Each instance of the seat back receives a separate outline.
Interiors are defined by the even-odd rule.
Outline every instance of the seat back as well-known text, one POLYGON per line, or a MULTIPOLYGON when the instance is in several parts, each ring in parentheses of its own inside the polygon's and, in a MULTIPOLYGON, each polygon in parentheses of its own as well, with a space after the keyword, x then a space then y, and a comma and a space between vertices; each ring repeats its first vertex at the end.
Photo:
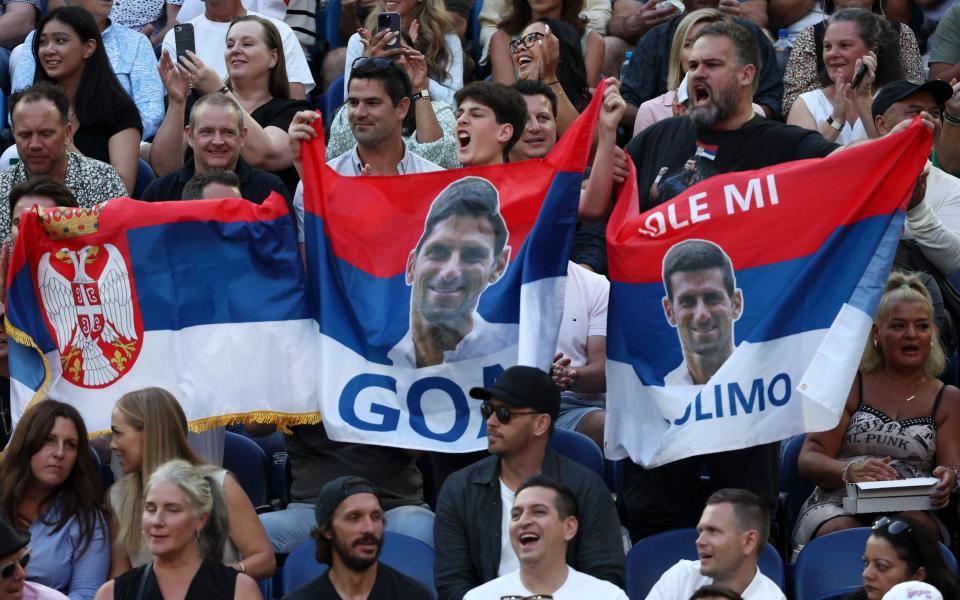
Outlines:
POLYGON ((268 484, 269 466, 266 455, 261 447, 257 443, 242 435, 227 431, 225 437, 223 467, 233 473, 255 507, 260 508, 267 506, 269 502, 269 488, 268 484))
POLYGON ((791 532, 795 521, 803 504, 813 491, 815 485, 810 481, 800 476, 798 466, 798 458, 806 436, 802 434, 792 438, 787 442, 781 458, 780 469, 780 491, 787 495, 786 512, 786 529, 785 534, 789 536, 791 532))
POLYGON ((602 453, 594 441, 585 435, 578 432, 564 429, 556 428, 552 434, 549 443, 552 450, 570 459, 575 461, 592 470, 602 478, 604 477, 604 461, 602 453))
POLYGON ((318 35, 322 31, 328 44, 328 50, 330 50, 341 47, 345 45, 340 34, 339 28, 341 9, 341 0, 329 0, 326 5, 326 9, 323 15, 323 28, 317 30, 318 35))
POLYGON ((481 32, 480 14, 483 9, 483 0, 474 0, 467 27, 467 33, 472 44, 472 57, 476 63, 479 63, 482 52, 482 45, 480 36, 481 32))
POLYGON ((324 127, 328 130, 338 109, 344 102, 344 89, 345 83, 344 76, 342 75, 332 81, 324 95, 322 112, 323 114, 324 127))
MULTIPOLYGON (((399 533, 385 531, 382 549, 379 560, 384 563, 422 583, 436 596, 434 581, 434 551, 423 542, 399 533)), ((299 546, 287 557, 283 570, 282 595, 286 595, 298 587, 320 576, 328 569, 328 565, 318 563, 315 558, 316 550, 315 542, 311 540, 299 546)))
MULTIPOLYGON (((641 540, 629 551, 626 561, 626 592, 631 600, 643 600, 665 571, 681 560, 697 560, 696 540, 699 534, 695 528, 668 531, 641 540)), ((758 563, 759 571, 783 589, 784 587, 784 566, 781 558, 773 546, 767 542, 761 554, 758 563)))
POLYGON ((845 588, 862 586, 862 574, 863 568, 862 557, 867 539, 871 533, 871 528, 854 528, 831 533, 811 540, 800 552, 794 564, 794 589, 796 598, 810 598, 814 599, 845 588))
POLYGON ((138 200, 149 184, 155 180, 156 176, 152 168, 147 162, 139 158, 138 163, 137 173, 134 190, 130 197, 138 200))

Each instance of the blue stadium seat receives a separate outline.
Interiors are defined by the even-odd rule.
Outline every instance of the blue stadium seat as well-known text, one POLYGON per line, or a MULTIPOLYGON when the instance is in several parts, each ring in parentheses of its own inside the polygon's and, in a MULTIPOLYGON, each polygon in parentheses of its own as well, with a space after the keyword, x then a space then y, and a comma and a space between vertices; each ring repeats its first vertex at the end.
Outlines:
POLYGON ((552 450, 589 468, 603 478, 605 473, 603 455, 596 443, 587 436, 575 431, 556 428, 550 438, 549 444, 552 450))
POLYGON ((328 129, 338 108, 343 104, 345 80, 342 74, 330 84, 324 96, 324 104, 322 110, 325 129, 328 129))
POLYGON ((783 525, 784 529, 784 534, 788 539, 792 534, 793 527, 803 504, 813 491, 815 485, 810 481, 801 477, 799 473, 797 461, 806 436, 802 434, 790 439, 786 444, 780 463, 780 491, 786 495, 784 508, 786 521, 783 525))
POLYGON ((224 461, 223 467, 233 473, 255 507, 259 509, 266 507, 269 503, 268 484, 269 467, 267 457, 262 448, 250 439, 239 434, 228 431, 225 434, 224 461))
POLYGON ((282 508, 291 502, 290 491, 292 483, 292 473, 287 452, 273 454, 271 461, 271 472, 270 485, 272 498, 279 498, 282 508))
POLYGON ((102 464, 96 450, 91 447, 90 449, 95 466, 96 467, 100 478, 101 488, 105 495, 115 480, 115 477, 112 471, 110 463, 102 464))
MULTIPOLYGON (((429 546, 418 540, 398 533, 388 531, 384 533, 384 544, 379 558, 382 562, 421 582, 436 595, 434 584, 434 552, 429 546)), ((283 582, 281 595, 285 595, 300 586, 323 574, 329 566, 315 562, 315 542, 310 540, 295 549, 287 558, 283 568, 283 582)))
POLYGON ((135 186, 131 197, 138 200, 149 184, 155 180, 156 176, 152 168, 146 161, 139 158, 135 186))
POLYGON ((473 42, 472 47, 473 52, 472 57, 478 65, 482 54, 482 46, 480 38, 481 29, 480 18, 480 14, 483 8, 483 0, 475 0, 472 8, 467 27, 467 32, 471 41, 473 42))
MULTIPOLYGON (((654 535, 639 541, 628 553, 626 561, 626 592, 631 600, 643 600, 664 572, 680 560, 697 560, 696 541, 699 532, 693 528, 670 531, 654 535)), ((784 585, 784 568, 782 560, 773 546, 767 543, 761 554, 758 566, 762 573, 783 589, 784 585)), ((798 598, 807 598, 807 596, 798 596, 798 598)))
POLYGON ((317 28, 318 35, 322 30, 328 44, 328 49, 334 49, 346 45, 339 32, 339 22, 341 14, 341 0, 328 0, 325 13, 323 17, 323 29, 317 28))

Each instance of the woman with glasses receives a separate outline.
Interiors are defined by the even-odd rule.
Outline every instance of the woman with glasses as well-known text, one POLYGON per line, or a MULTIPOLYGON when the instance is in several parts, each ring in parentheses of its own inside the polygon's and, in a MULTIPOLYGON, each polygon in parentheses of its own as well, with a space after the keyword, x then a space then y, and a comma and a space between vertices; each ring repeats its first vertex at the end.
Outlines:
POLYGON ((945 599, 960 598, 960 582, 943 558, 940 545, 924 526, 911 518, 901 517, 881 517, 874 522, 871 534, 866 543, 864 554, 863 587, 847 596, 843 600, 881 600, 888 591, 897 584, 913 580, 924 581, 937 589, 945 599))
POLYGON ((52 400, 45 400, 31 405, 17 424, 9 445, 0 460, 0 514, 15 526, 28 530, 33 540, 30 580, 60 591, 75 600, 92 598, 100 585, 106 580, 110 557, 106 516, 101 504, 101 489, 84 422, 73 406, 52 400))
MULTIPOLYGON (((499 28, 490 39, 489 56, 493 79, 509 85, 517 80, 515 63, 511 56, 511 42, 529 34, 525 30, 532 24, 543 19, 550 19, 561 22, 572 29, 571 37, 561 32, 562 28, 548 21, 553 31, 564 46, 572 46, 570 54, 578 56, 588 88, 595 88, 599 83, 601 75, 600 71, 604 53, 604 42, 601 35, 586 29, 586 21, 579 15, 583 8, 583 0, 512 0, 512 10, 499 24, 499 28)), ((564 85, 564 92, 573 95, 573 103, 577 105, 578 95, 576 90, 569 90, 564 85)), ((565 63, 570 57, 565 55, 560 63, 565 63)), ((554 80, 543 80, 549 85, 554 80)))
POLYGON ((45 586, 27 580, 27 569, 31 559, 31 550, 28 545, 31 538, 30 531, 13 528, 4 518, 0 517, 0 600, 19 600, 26 598, 33 600, 65 600, 67 597, 61 593, 45 586))
POLYGON ((428 77, 428 87, 421 97, 445 102, 453 106, 455 93, 463 86, 463 55, 461 41, 454 29, 452 20, 442 0, 380 0, 366 18, 365 27, 350 37, 346 50, 344 81, 344 99, 346 100, 349 80, 353 63, 359 56, 394 58, 399 57, 412 50, 422 55, 426 65, 428 77), (400 13, 400 40, 394 40, 394 33, 388 30, 378 32, 378 17, 384 13, 400 13), (398 45, 393 49, 387 48, 396 41, 398 45))
POLYGON ((275 25, 263 17, 248 15, 234 19, 227 32, 225 59, 228 77, 224 80, 192 52, 179 59, 179 71, 168 52, 161 58, 160 73, 168 92, 169 106, 150 153, 151 163, 161 175, 181 168, 186 147, 183 134, 184 120, 196 96, 189 95, 191 87, 199 94, 220 93, 229 95, 241 106, 243 123, 247 131, 240 157, 250 166, 274 173, 283 181, 291 198, 299 179, 293 164, 287 131, 294 115, 301 110, 313 110, 307 102, 291 98, 281 37, 275 25))
MULTIPOLYGON (((929 498, 934 509, 944 508, 957 488, 957 466, 960 460, 960 390, 936 379, 944 367, 944 355, 932 317, 933 311, 930 295, 917 275, 894 272, 889 278, 855 379, 839 424, 833 430, 807 435, 798 460, 800 474, 818 485, 802 507, 793 535, 793 542, 800 547, 813 538, 839 530, 862 526, 870 522, 864 515, 846 515, 842 507, 846 484, 869 481, 884 481, 916 477, 936 477, 939 482, 929 498)), ((914 511, 908 514, 930 532, 940 532, 942 526, 933 512, 914 511)))
POLYGON ((116 576, 151 561, 150 534, 143 531, 140 520, 144 512, 144 487, 161 464, 174 459, 182 459, 204 470, 222 489, 231 526, 219 549, 218 559, 239 572, 260 578, 272 576, 275 568, 275 557, 263 527, 250 500, 235 478, 222 468, 204 465, 187 444, 187 421, 182 409, 171 393, 159 388, 148 388, 123 395, 114 408, 111 421, 112 437, 110 448, 117 456, 125 476, 116 482, 109 490, 110 508, 116 524, 113 540, 114 550, 111 559, 111 575, 116 576))
POLYGON ((104 584, 95 596, 99 600, 148 600, 174 598, 213 600, 258 600, 262 597, 255 581, 248 575, 220 563, 221 550, 229 534, 228 508, 220 486, 209 471, 183 460, 172 460, 161 465, 152 473, 146 485, 140 524, 152 560, 104 584))

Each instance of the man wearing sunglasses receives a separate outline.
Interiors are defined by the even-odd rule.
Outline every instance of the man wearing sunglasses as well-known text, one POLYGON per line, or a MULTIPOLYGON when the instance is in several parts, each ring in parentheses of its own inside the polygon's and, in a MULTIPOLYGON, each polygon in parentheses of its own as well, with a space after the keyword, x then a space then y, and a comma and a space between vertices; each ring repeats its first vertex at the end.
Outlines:
POLYGON ((560 405, 559 391, 548 374, 534 367, 515 366, 506 370, 492 386, 470 389, 470 396, 484 401, 480 409, 486 420, 488 448, 492 455, 453 474, 445 481, 438 498, 434 534, 436 547, 440 549, 435 562, 436 583, 440 600, 459 600, 471 589, 518 569, 521 565, 510 539, 510 513, 518 488, 532 476, 540 474, 571 490, 579 508, 578 535, 569 542, 565 554, 567 564, 575 570, 623 586, 624 555, 619 523, 611 497, 603 482, 596 473, 550 449, 548 443, 560 405))
POLYGON ((33 582, 26 581, 27 574, 26 569, 30 559, 30 550, 27 546, 30 540, 30 533, 26 530, 15 529, 4 519, 0 516, 0 600, 66 600, 67 596, 55 590, 33 582))

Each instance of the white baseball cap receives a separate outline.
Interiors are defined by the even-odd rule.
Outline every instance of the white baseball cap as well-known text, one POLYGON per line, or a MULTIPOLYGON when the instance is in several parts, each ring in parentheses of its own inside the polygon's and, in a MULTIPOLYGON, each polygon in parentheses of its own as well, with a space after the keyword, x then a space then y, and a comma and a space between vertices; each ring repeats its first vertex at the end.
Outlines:
POLYGON ((882 600, 943 600, 943 596, 936 588, 929 584, 921 581, 909 581, 895 585, 884 595, 882 600))

